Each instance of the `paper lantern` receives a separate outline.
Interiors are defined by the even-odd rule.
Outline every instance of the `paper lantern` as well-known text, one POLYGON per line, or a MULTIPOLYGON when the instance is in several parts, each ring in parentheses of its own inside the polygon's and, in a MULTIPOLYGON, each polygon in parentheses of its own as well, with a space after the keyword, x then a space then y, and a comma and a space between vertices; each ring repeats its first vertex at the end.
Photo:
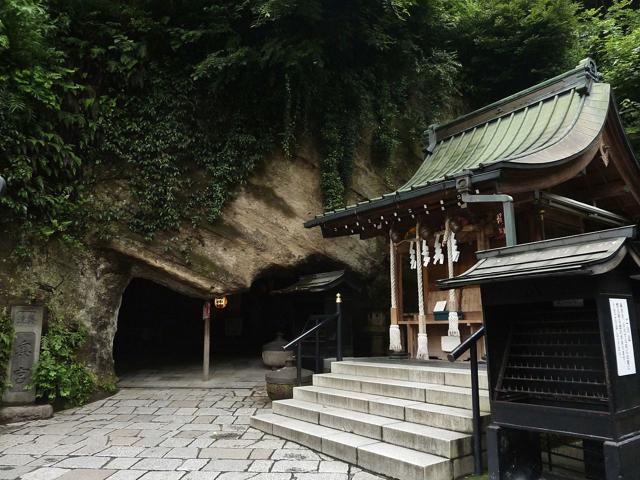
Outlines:
POLYGON ((217 298, 214 299, 214 304, 215 308, 219 309, 223 309, 227 306, 228 300, 226 296, 225 297, 221 297, 217 298))

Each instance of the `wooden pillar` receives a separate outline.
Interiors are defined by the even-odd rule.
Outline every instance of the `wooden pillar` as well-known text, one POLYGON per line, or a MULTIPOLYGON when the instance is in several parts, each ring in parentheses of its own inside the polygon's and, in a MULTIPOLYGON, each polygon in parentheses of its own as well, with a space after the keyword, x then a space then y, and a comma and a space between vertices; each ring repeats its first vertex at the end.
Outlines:
POLYGON ((424 273, 422 253, 422 241, 419 234, 420 230, 420 223, 419 220, 416 224, 415 250, 416 260, 417 288, 418 302, 418 349, 416 353, 416 358, 422 360, 429 360, 428 345, 428 339, 426 331, 425 299, 424 290, 424 273))
POLYGON ((204 337, 203 354, 203 381, 209 381, 210 356, 210 333, 211 311, 211 302, 206 301, 203 306, 204 337))
POLYGON ((390 239, 390 290, 391 302, 390 317, 391 325, 397 325, 399 320, 398 311, 398 278, 402 276, 398 274, 398 263, 397 250, 392 239, 390 239))
POLYGON ((402 320, 404 315, 403 295, 403 278, 404 262, 403 257, 401 252, 396 249, 397 279, 397 316, 398 320, 402 320))
MULTIPOLYGON (((458 291, 455 289, 449 289, 448 294, 447 308, 448 312, 448 331, 446 336, 441 337, 441 350, 444 352, 452 352, 460 343, 459 316, 458 318, 459 302, 458 291)), ((447 251, 446 255, 447 259, 447 274, 449 278, 454 277, 454 256, 457 251, 457 246, 455 251, 453 246, 457 244, 455 238, 456 233, 453 223, 450 218, 447 218, 445 224, 445 231, 444 235, 447 251)))
POLYGON ((486 231, 487 225, 483 222, 478 225, 476 234, 476 238, 477 250, 480 251, 488 249, 490 244, 487 238, 486 231))
POLYGON ((399 319, 398 310, 398 290, 397 251, 393 238, 393 232, 390 231, 389 239, 390 255, 390 289, 391 303, 390 316, 389 339, 389 350, 396 352, 402 351, 402 346, 401 335, 398 323, 399 319))
POLYGON ((427 333, 426 326, 426 315, 430 312, 429 307, 429 299, 430 289, 429 285, 430 277, 429 268, 424 266, 421 261, 418 266, 423 268, 423 289, 422 293, 424 300, 424 321, 420 333, 427 333))
MULTIPOLYGON (((477 235, 476 239, 478 251, 485 250, 490 248, 490 242, 488 238, 486 232, 487 226, 483 221, 478 227, 477 235)), ((486 352, 486 335, 479 343, 479 347, 477 351, 479 360, 486 352)), ((471 326, 471 334, 475 333, 475 329, 471 326)), ((482 304, 480 301, 480 306, 483 313, 482 304)))

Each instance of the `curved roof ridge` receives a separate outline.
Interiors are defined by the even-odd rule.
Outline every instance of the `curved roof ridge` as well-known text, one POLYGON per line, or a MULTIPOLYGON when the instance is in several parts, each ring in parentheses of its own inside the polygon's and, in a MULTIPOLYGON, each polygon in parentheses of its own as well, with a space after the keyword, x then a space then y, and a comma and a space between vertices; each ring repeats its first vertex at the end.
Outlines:
POLYGON ((571 108, 571 104, 574 100, 574 96, 569 97, 567 104, 561 112, 563 113, 559 116, 554 116, 559 106, 567 95, 563 93, 563 96, 557 95, 554 99, 554 106, 549 121, 538 137, 531 143, 525 147, 522 147, 522 145, 509 154, 509 158, 527 151, 532 151, 548 142, 557 135, 563 124, 571 108), (553 126, 552 120, 557 122, 557 125, 553 126))
POLYGON ((566 107, 559 110, 553 106, 558 102, 558 93, 486 122, 483 126, 477 125, 467 130, 439 141, 412 178, 398 190, 402 191, 423 186, 431 182, 448 178, 463 171, 493 168, 499 164, 516 168, 525 163, 532 168, 573 158, 583 150, 599 132, 605 120, 609 102, 602 102, 603 98, 608 96, 609 85, 604 83, 593 83, 590 94, 573 88, 561 94, 571 97, 566 107), (493 130, 489 141, 484 145, 480 145, 480 139, 487 136, 487 132, 479 139, 474 133, 481 129, 493 130), (461 148, 465 142, 464 149, 482 149, 475 155, 467 157, 461 154, 461 148), (549 125, 553 126, 551 133, 547 131, 549 125), (570 144, 565 148, 561 148, 564 143, 570 144), (466 140, 467 135, 471 135, 467 144, 466 140), (475 137, 476 145, 471 144, 475 137), (574 141, 567 141, 570 136, 574 141), (540 138, 546 139, 539 143, 540 138))
MULTIPOLYGON (((576 136, 588 133, 577 128, 578 124, 587 116, 584 109, 589 109, 590 105, 586 105, 589 101, 594 100, 594 96, 585 96, 581 98, 575 115, 572 121, 556 139, 547 143, 543 144, 532 150, 523 152, 515 156, 502 159, 499 162, 508 162, 512 165, 516 163, 533 163, 537 164, 546 163, 555 163, 573 158, 588 146, 591 141, 587 142, 584 148, 576 148, 577 144, 567 146, 576 151, 570 152, 567 150, 564 151, 560 148, 562 143, 566 143, 572 135, 576 136), (544 153, 558 157, 553 160, 539 158, 534 162, 525 162, 523 159, 544 153), (558 154, 552 153, 554 150, 558 150, 558 154)), ((596 123, 590 136, 592 141, 598 135, 605 122, 608 109, 608 100, 606 107, 596 111, 597 119, 593 119, 588 122, 592 123, 596 123)), ((609 97, 610 85, 605 83, 594 84, 593 95, 606 92, 607 100, 609 97)), ((589 129, 587 125, 583 125, 584 129, 589 129)))
POLYGON ((415 197, 422 191, 444 188, 447 181, 466 172, 488 178, 493 175, 500 175, 501 169, 535 169, 554 166, 572 160, 590 148, 602 132, 611 108, 615 109, 609 84, 597 82, 598 75, 592 59, 586 59, 575 69, 444 125, 431 127, 424 160, 409 181, 393 192, 349 207, 328 212, 305 224, 310 227, 334 219, 362 213, 415 197))
MULTIPOLYGON (((582 112, 582 107, 583 107, 587 97, 584 95, 579 98, 579 104, 572 121, 569 125, 566 125, 563 132, 558 137, 558 138, 550 143, 544 143, 537 147, 531 150, 525 149, 517 154, 506 157, 501 161, 508 161, 532 154, 548 148, 556 144, 564 139, 570 133, 577 122, 582 112)), ((563 122, 561 122, 553 135, 546 140, 548 141, 555 136, 561 129, 563 122)), ((563 120, 567 120, 566 119, 570 109, 569 107, 563 116, 563 120)), ((535 141, 530 144, 535 144, 535 141)))
POLYGON ((422 186, 455 173, 455 166, 459 164, 470 164, 467 168, 480 168, 501 162, 515 160, 543 150, 563 140, 571 131, 579 117, 585 100, 589 95, 573 86, 561 92, 557 92, 545 98, 511 111, 505 112, 499 116, 437 141, 413 176, 396 191, 403 191, 422 186), (531 128, 525 134, 532 133, 546 103, 550 101, 556 102, 561 95, 568 95, 572 97, 561 117, 554 132, 535 148, 530 150, 529 147, 536 144, 544 136, 546 128, 550 123, 557 109, 552 108, 549 116, 542 119, 545 125, 534 138, 527 141, 527 135, 520 139, 517 147, 510 149, 526 122, 530 122, 531 128), (573 106, 575 110, 571 123, 566 124, 567 114, 571 111, 573 106), (471 148, 475 152, 479 150, 477 155, 465 157, 464 153, 471 148), (487 134, 487 130, 492 130, 490 139, 483 146, 482 144, 487 134), (483 135, 472 144, 478 130, 483 130, 483 135), (519 150, 522 144, 528 144, 527 148, 519 150), (468 143, 460 150, 466 137, 468 143), (514 122, 517 126, 513 133, 514 122), (496 136, 500 137, 496 142, 496 136))
POLYGON ((574 88, 589 92, 592 82, 601 80, 595 62, 589 57, 585 57, 575 68, 499 100, 449 121, 441 124, 436 124, 431 127, 437 135, 437 140, 444 140, 449 137, 480 124, 486 123, 487 119, 493 119, 521 109, 538 101, 574 88), (443 132, 442 136, 437 134, 443 132))

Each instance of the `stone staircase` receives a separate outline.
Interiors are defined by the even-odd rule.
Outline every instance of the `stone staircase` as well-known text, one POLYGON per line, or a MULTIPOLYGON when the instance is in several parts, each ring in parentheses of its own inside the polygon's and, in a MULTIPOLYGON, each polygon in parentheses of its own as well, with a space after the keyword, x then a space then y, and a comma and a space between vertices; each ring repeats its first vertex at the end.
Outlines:
MULTIPOLYGON (((304 445, 330 456, 349 462, 376 473, 403 480, 453 480, 473 471, 473 453, 470 373, 468 369, 435 364, 419 365, 365 361, 345 361, 331 363, 331 373, 313 375, 313 386, 295 387, 293 399, 273 402, 272 412, 251 417, 251 425, 260 430, 304 445)), ((480 404, 484 429, 489 419, 489 402, 486 371, 480 371, 480 404)))

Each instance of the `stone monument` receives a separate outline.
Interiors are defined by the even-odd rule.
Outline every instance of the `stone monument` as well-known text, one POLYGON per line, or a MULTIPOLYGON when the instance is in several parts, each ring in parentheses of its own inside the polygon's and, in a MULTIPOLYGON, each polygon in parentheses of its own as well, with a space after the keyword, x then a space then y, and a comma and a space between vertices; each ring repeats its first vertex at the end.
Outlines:
POLYGON ((39 358, 43 317, 43 306, 13 306, 11 310, 11 316, 14 329, 14 336, 7 374, 8 387, 3 396, 3 401, 7 403, 31 403, 35 401, 35 391, 27 388, 31 381, 33 369, 39 358))

